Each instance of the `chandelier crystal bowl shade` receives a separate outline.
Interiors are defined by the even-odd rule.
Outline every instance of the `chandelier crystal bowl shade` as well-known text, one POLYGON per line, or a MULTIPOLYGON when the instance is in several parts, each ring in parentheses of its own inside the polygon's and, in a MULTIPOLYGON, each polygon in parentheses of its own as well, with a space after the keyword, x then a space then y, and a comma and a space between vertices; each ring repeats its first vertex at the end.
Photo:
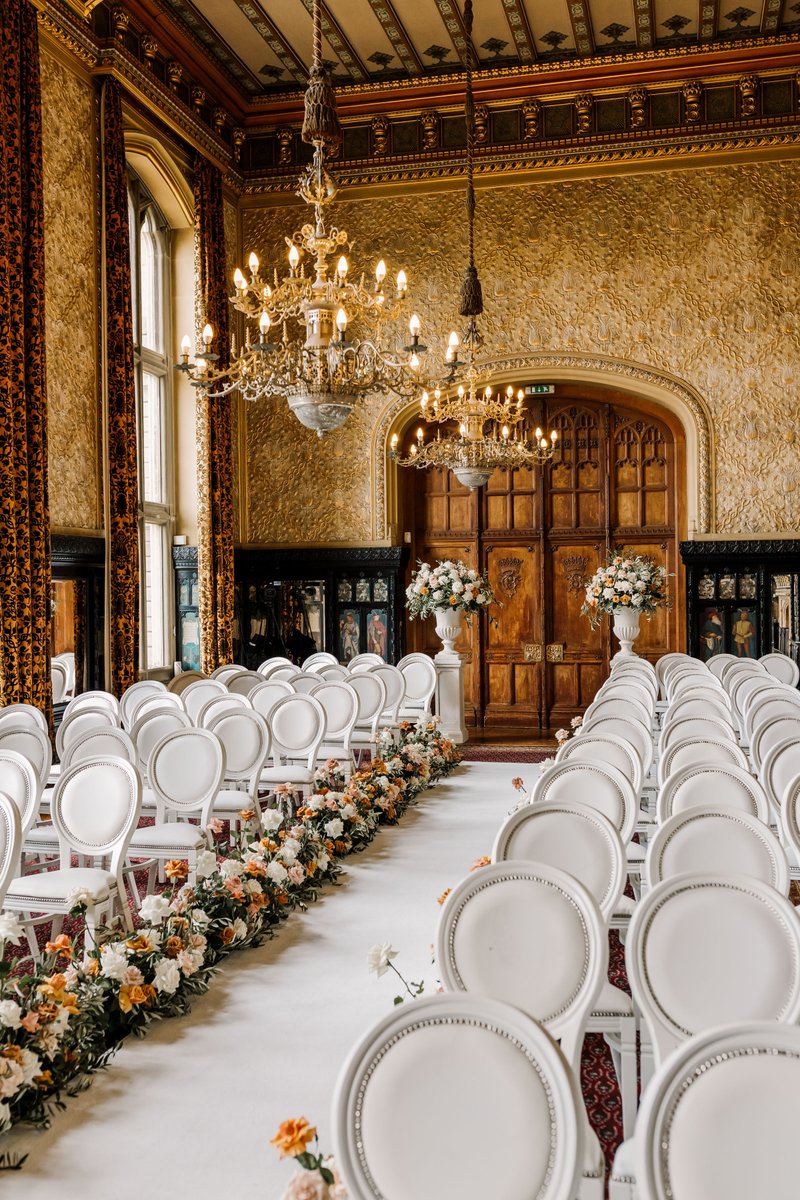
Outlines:
MULTIPOLYGON (((491 383, 491 364, 487 357, 479 357, 484 343, 476 321, 483 312, 482 290, 474 257, 474 219, 475 215, 474 162, 475 129, 471 55, 467 53, 465 101, 466 145, 468 263, 461 289, 459 311, 468 321, 463 337, 453 330, 448 339, 444 381, 432 391, 422 391, 419 416, 428 423, 457 425, 458 437, 438 430, 435 439, 425 442, 425 431, 421 426, 406 458, 401 457, 396 433, 391 440, 390 456, 401 465, 419 468, 437 467, 450 469, 461 483, 473 490, 485 486, 495 469, 538 466, 552 458, 558 438, 555 429, 547 437, 537 427, 534 446, 528 444, 523 425, 528 415, 523 408, 525 393, 510 386, 504 396, 494 394, 491 383)), ((471 45, 473 18, 473 0, 465 0, 463 21, 467 45, 471 45)))
POLYGON ((201 335, 202 346, 191 359, 191 339, 184 337, 179 368, 194 386, 215 398, 237 392, 247 401, 282 395, 301 423, 321 436, 343 424, 360 396, 391 392, 410 399, 419 394, 421 364, 420 319, 411 309, 407 277, 401 268, 390 282, 384 260, 378 262, 368 283, 365 274, 355 275, 346 256, 352 246, 346 231, 326 220, 326 211, 337 196, 338 184, 325 166, 325 157, 341 140, 334 91, 322 63, 319 0, 314 1, 314 58, 305 99, 304 140, 314 145, 313 160, 300 179, 297 195, 313 210, 313 219, 286 238, 288 270, 264 271, 255 252, 249 256, 247 273, 237 268, 230 303, 243 318, 244 336, 238 345, 233 337, 227 364, 214 349, 214 330, 207 323, 201 335))

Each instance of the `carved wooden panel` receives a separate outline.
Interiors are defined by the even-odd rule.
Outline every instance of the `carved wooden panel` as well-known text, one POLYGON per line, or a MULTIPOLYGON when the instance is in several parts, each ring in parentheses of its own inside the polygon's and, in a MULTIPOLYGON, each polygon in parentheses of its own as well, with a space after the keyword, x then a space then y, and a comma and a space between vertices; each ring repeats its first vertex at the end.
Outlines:
POLYGON ((551 406, 547 424, 548 429, 555 429, 559 435, 555 454, 545 476, 548 486, 547 521, 552 529, 593 529, 601 527, 606 519, 604 499, 605 467, 605 437, 603 431, 604 414, 595 407, 570 404, 560 407, 551 406))
POLYGON ((484 541, 485 570, 499 603, 493 614, 496 624, 487 623, 484 640, 483 718, 486 725, 507 725, 521 722, 538 723, 541 666, 526 659, 524 647, 537 637, 540 618, 540 542, 488 541, 488 534, 484 541))

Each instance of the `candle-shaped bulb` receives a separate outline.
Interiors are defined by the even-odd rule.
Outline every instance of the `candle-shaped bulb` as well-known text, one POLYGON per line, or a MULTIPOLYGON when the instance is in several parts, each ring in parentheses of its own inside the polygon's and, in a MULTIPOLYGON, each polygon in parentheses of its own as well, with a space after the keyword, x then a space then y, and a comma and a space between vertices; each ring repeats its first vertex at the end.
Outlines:
POLYGON ((381 259, 376 266, 375 273, 378 287, 379 289, 382 285, 386 275, 386 266, 384 260, 381 259))
POLYGON ((259 259, 255 252, 251 252, 249 256, 248 263, 250 270, 253 275, 257 275, 259 268, 259 259))
POLYGON ((407 289, 407 277, 405 271, 401 269, 397 274, 396 283, 398 297, 404 295, 407 289))
POLYGON ((292 245, 289 251, 289 261, 292 274, 296 270, 299 263, 300 254, 296 245, 292 245))
POLYGON ((417 313, 413 313, 409 321, 409 327, 412 337, 418 337, 421 329, 421 320, 417 313))
POLYGON ((344 282, 348 272, 348 263, 346 258, 343 254, 338 261, 337 268, 337 273, 341 282, 344 282))
POLYGON ((485 396, 487 400, 491 399, 493 392, 491 385, 487 385, 485 389, 485 396))
POLYGON ((410 454, 412 457, 417 455, 417 448, 416 444, 412 443, 410 447, 410 454))
POLYGON ((397 433, 393 433, 391 440, 391 450, 396 451, 399 439, 397 433))
POLYGON ((524 393, 523 389, 519 389, 517 393, 517 402, 520 407, 524 399, 524 393))
POLYGON ((502 430, 502 437, 504 441, 507 441, 509 437, 509 428, 507 425, 503 425, 502 430))
POLYGON ((466 426, 462 423, 459 427, 459 431, 462 437, 466 434, 466 426))
POLYGON ((546 438, 542 437, 540 441, 541 448, 543 449, 547 449, 548 447, 548 443, 546 438))
POLYGON ((451 331, 448 341, 448 345, 454 350, 458 347, 459 343, 459 334, 455 331, 451 331))
POLYGON ((463 398, 464 394, 465 394, 463 385, 459 385, 458 389, 458 393, 459 398, 463 398))
POLYGON ((424 437, 424 431, 422 427, 419 427, 416 434, 418 443, 421 445, 423 441, 424 437))
POLYGON ((427 391, 423 391, 420 404, 421 408, 423 412, 427 409, 429 398, 427 391))
POLYGON ((267 283, 262 290, 262 298, 265 304, 268 302, 272 295, 272 289, 267 283))
POLYGON ((438 402, 441 396, 441 391, 439 387, 437 386, 434 391, 434 399, 438 402))
POLYGON ((259 321, 259 327, 262 339, 265 339, 271 325, 271 320, 268 313, 266 311, 262 311, 259 321))
POLYGON ((181 341, 181 352, 185 359, 187 359, 191 351, 191 341, 188 335, 184 335, 181 341))
POLYGON ((506 394, 509 400, 513 397, 514 392, 513 385, 509 384, 506 390, 506 394))
POLYGON ((556 442, 558 437, 558 434, 556 430, 552 430, 550 435, 552 443, 555 445, 556 442))
POLYGON ((213 340, 213 329, 211 325, 207 323, 204 327, 202 333, 202 339, 206 347, 210 346, 213 340))
POLYGON ((340 307, 336 316, 336 323, 339 333, 343 335, 346 329, 348 321, 347 315, 344 309, 340 307))
POLYGON ((410 369, 415 370, 419 370, 421 363, 419 357, 416 352, 412 352, 409 362, 410 369))
POLYGON ((537 440, 537 441, 541 439, 542 435, 542 431, 540 427, 537 426, 536 430, 535 431, 535 436, 537 440))
POLYGON ((245 277, 241 270, 237 267, 234 273, 234 284, 237 291, 246 291, 247 285, 245 277))

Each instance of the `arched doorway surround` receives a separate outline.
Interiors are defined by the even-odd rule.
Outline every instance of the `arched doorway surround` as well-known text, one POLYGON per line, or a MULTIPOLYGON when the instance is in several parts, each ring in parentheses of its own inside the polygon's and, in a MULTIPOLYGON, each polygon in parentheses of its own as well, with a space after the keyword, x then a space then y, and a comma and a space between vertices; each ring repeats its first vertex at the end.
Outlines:
MULTIPOLYGON (((683 646, 685 638, 682 575, 677 547, 688 528, 708 519, 710 495, 703 488, 710 458, 709 427, 702 401, 695 396, 691 423, 678 405, 655 402, 626 375, 627 387, 620 387, 617 374, 606 370, 591 380, 540 369, 537 378, 555 384, 555 393, 543 401, 534 419, 558 426, 564 450, 544 472, 497 472, 481 497, 469 494, 446 472, 388 472, 393 490, 389 495, 403 540, 410 543, 412 558, 460 557, 488 572, 503 605, 496 625, 474 623, 460 648, 466 660, 468 722, 475 725, 546 728, 561 724, 586 706, 606 672, 612 648, 607 626, 594 633, 579 613, 583 581, 613 544, 628 544, 663 561, 673 576, 674 611, 643 624, 642 649, 652 657, 683 646), (702 472, 697 451, 702 445, 707 469, 702 472)), ((397 431, 403 445, 419 419, 414 406, 403 405, 387 429, 387 438, 397 431)), ((418 622, 408 628, 409 648, 436 650, 433 633, 418 622)), ((493 375, 492 383, 536 381, 529 369, 493 375)))

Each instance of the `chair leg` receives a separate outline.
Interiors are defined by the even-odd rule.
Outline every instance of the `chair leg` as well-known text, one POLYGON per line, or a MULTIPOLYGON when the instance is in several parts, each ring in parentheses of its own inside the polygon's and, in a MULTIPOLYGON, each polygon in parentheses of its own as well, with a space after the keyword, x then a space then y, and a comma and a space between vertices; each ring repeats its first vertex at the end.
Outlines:
POLYGON ((25 934, 29 949, 34 960, 38 957, 40 952, 36 935, 36 930, 33 924, 30 912, 21 912, 20 917, 25 927, 25 934))
POLYGON ((89 904, 86 909, 85 916, 85 924, 84 947, 85 952, 89 953, 96 948, 96 914, 94 904, 89 904))
POLYGON ((627 1139, 633 1135, 637 1110, 637 1063, 636 1040, 636 1021, 634 1016, 620 1019, 620 1030, 619 1079, 622 1104, 623 1126, 623 1137, 627 1139))

